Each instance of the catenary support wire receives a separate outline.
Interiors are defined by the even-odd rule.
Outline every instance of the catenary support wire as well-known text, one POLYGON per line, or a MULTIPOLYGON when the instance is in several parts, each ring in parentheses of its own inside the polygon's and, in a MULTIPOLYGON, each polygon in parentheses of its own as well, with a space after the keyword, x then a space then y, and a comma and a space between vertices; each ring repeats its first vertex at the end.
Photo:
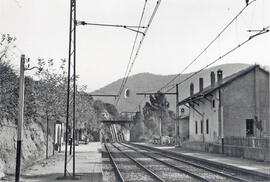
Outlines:
POLYGON ((158 90, 160 91, 167 87, 185 71, 196 61, 197 61, 198 58, 215 42, 225 31, 236 19, 237 21, 237 19, 247 8, 249 6, 253 3, 257 1, 258 0, 254 0, 250 2, 245 6, 245 7, 241 9, 239 13, 222 29, 214 39, 195 57, 196 58, 192 60, 181 72, 174 77, 167 83, 162 87, 158 90))

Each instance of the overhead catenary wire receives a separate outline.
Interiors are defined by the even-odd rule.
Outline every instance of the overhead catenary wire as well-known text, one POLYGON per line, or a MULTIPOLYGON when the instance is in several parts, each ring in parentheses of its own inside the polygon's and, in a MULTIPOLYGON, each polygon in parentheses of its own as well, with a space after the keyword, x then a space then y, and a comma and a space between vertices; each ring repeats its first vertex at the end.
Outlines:
POLYGON ((124 81, 121 90, 119 90, 119 94, 118 94, 119 96, 117 100, 116 101, 116 105, 117 105, 121 97, 121 95, 124 89, 125 85, 127 82, 132 69, 136 60, 140 50, 143 42, 148 31, 150 26, 151 25, 155 15, 156 15, 156 13, 161 2, 161 0, 158 0, 151 16, 149 20, 146 28, 143 33, 144 33, 144 34, 141 39, 137 48, 137 50, 135 54, 135 56, 134 56, 132 61, 128 72, 127 75, 123 81, 124 81))
MULTIPOLYGON (((138 37, 139 33, 138 33, 140 29, 141 24, 143 19, 146 6, 147 2, 147 0, 145 0, 145 1, 142 12, 140 19, 138 28, 137 29, 137 33, 136 33, 132 48, 128 63, 125 71, 124 78, 122 81, 122 82, 118 93, 119 97, 123 89, 124 83, 128 73, 128 69, 129 69, 132 58, 133 53, 135 49, 136 44, 138 37)), ((118 102, 119 99, 118 98, 116 102, 118 102)))
POLYGON ((117 105, 119 101, 125 85, 127 82, 129 75, 130 74, 134 64, 136 60, 141 47, 147 32, 152 22, 154 17, 161 2, 161 0, 158 0, 154 10, 148 22, 147 27, 144 32, 144 36, 142 37, 140 42, 137 48, 137 50, 132 62, 128 73, 125 79, 124 80, 123 86, 121 91, 120 92, 118 99, 116 103, 116 105, 117 105))
POLYGON ((237 18, 246 10, 246 8, 256 1, 258 0, 254 0, 250 2, 245 6, 245 7, 241 9, 237 15, 225 26, 211 42, 196 56, 183 70, 174 77, 167 83, 158 90, 159 91, 161 91, 166 88, 175 80, 182 74, 196 61, 197 61, 200 56, 206 51, 207 51, 210 46, 217 40, 234 21, 238 19, 237 18))
POLYGON ((147 28, 144 26, 139 26, 131 25, 127 25, 111 24, 97 23, 93 23, 82 21, 76 21, 77 25, 89 25, 98 26, 113 27, 128 28, 147 28))
MULTIPOLYGON (((260 32, 251 36, 246 40, 241 43, 227 52, 210 63, 201 69, 195 72, 182 81, 177 84, 179 85, 183 83, 196 75, 207 68, 223 58, 231 53, 244 45, 250 41, 254 38, 258 36, 269 32, 269 28, 270 26, 266 26, 268 27, 263 28, 260 32)), ((176 87, 174 85, 173 87, 167 90, 166 92, 168 92, 172 90, 172 89, 176 87)))

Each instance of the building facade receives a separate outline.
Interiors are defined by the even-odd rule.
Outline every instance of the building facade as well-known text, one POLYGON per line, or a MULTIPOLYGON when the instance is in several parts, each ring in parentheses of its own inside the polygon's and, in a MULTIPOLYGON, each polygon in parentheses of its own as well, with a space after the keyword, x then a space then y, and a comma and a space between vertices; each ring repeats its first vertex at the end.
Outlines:
POLYGON ((194 86, 192 82, 190 85, 190 97, 187 98, 179 102, 178 106, 185 106, 189 108, 189 121, 188 125, 189 141, 214 142, 221 142, 221 139, 227 137, 249 137, 270 136, 269 115, 269 73, 257 65, 254 65, 225 78, 224 79, 222 70, 218 70, 216 74, 212 71, 210 77, 211 85, 205 88, 203 84, 203 78, 199 78, 199 92, 194 95, 194 86))

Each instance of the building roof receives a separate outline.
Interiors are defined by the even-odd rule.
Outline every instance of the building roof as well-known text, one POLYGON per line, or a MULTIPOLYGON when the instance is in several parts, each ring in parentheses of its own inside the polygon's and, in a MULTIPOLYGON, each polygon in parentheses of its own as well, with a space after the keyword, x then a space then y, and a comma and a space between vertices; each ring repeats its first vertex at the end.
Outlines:
POLYGON ((205 97, 205 96, 209 95, 218 89, 230 83, 238 78, 243 76, 252 71, 256 68, 258 68, 262 71, 268 74, 269 74, 269 72, 259 67, 261 66, 258 65, 253 65, 249 67, 231 75, 222 79, 222 83, 218 84, 216 81, 214 86, 211 86, 211 85, 205 88, 200 92, 198 92, 195 94, 183 100, 178 103, 178 106, 183 105, 187 103, 189 103, 205 97))

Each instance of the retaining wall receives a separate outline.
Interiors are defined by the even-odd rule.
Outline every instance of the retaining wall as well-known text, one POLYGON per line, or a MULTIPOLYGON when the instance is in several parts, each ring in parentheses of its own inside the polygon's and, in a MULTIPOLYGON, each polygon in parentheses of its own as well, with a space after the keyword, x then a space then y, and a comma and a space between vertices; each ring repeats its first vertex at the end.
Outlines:
MULTIPOLYGON (((238 157, 260 161, 270 162, 270 148, 261 148, 249 147, 237 146, 229 145, 225 145, 224 148, 224 154, 228 156, 234 157, 238 157)), ((222 146, 219 144, 208 143, 196 142, 187 142, 182 145, 183 149, 184 148, 205 152, 216 153, 222 154, 222 146)))

